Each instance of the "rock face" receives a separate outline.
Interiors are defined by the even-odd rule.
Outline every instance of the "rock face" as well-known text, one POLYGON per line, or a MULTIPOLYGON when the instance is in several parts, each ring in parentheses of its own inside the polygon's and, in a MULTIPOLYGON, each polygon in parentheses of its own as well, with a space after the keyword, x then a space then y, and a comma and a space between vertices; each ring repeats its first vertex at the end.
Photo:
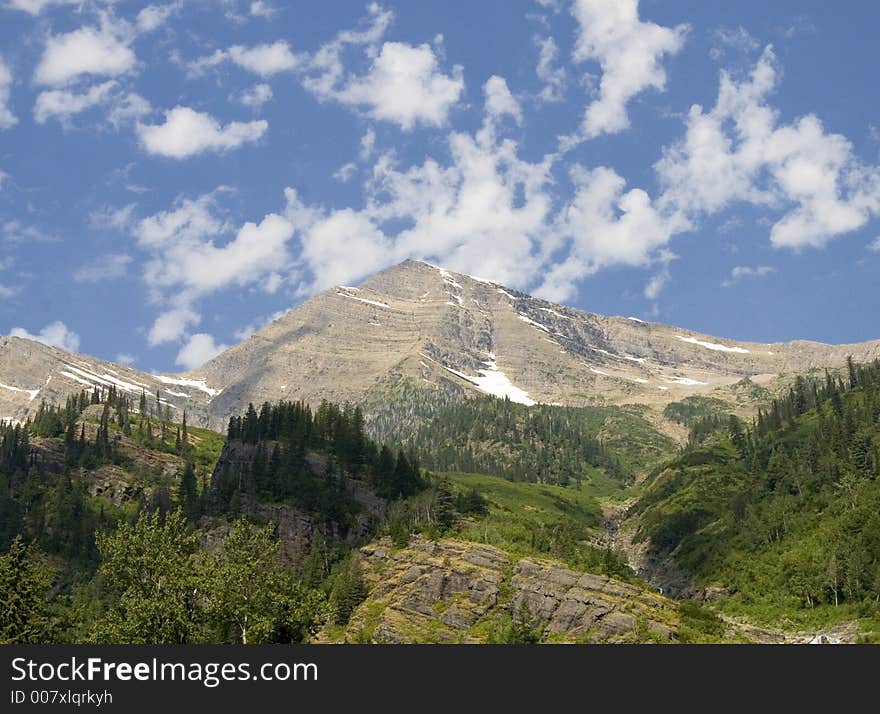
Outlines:
POLYGON ((658 595, 635 586, 601 576, 573 571, 556 563, 529 558, 515 559, 504 551, 482 544, 451 540, 433 542, 416 537, 405 549, 394 549, 387 538, 362 547, 364 577, 370 589, 369 597, 355 612, 343 636, 345 640, 396 643, 429 642, 488 642, 503 623, 528 611, 531 626, 540 631, 543 642, 629 642, 646 640, 673 641, 677 624, 674 604, 658 595))
POLYGON ((450 272, 422 262, 408 261, 378 274, 357 287, 337 287, 321 293, 191 373, 177 376, 153 375, 15 338, 0 338, 0 418, 24 419, 42 399, 60 399, 68 392, 113 384, 137 398, 143 389, 151 399, 158 390, 177 415, 186 407, 192 423, 222 429, 231 413, 240 413, 248 403, 292 399, 362 402, 386 393, 402 379, 425 388, 458 393, 490 393, 525 403, 540 402, 579 406, 600 403, 640 403, 661 405, 697 393, 732 397, 737 383, 747 377, 761 385, 781 375, 843 365, 848 354, 863 362, 880 356, 880 341, 839 347, 804 341, 776 344, 740 343, 626 317, 606 317, 553 304, 489 281, 450 272))
MULTIPOLYGON (((356 474, 345 473, 345 492, 358 507, 352 521, 344 525, 328 520, 319 519, 312 513, 287 503, 272 503, 246 498, 241 504, 241 512, 251 518, 272 523, 279 542, 281 557, 296 570, 308 558, 314 538, 322 537, 327 545, 342 541, 351 544, 363 542, 373 533, 377 522, 383 518, 387 502, 375 494, 368 484, 361 480, 356 474)), ((256 446, 234 441, 225 444, 211 477, 213 485, 221 478, 236 477, 244 467, 249 467, 253 462, 256 446)), ((327 465, 326 458, 316 453, 310 453, 305 455, 305 466, 315 476, 325 472, 327 465)), ((262 442, 269 453, 274 447, 274 442, 262 442)))

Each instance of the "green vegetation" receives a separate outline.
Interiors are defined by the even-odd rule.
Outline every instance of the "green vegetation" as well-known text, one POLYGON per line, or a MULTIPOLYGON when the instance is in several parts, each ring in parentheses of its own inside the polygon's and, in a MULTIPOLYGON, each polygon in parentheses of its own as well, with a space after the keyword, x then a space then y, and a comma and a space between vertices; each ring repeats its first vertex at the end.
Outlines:
POLYGON ((209 500, 211 513, 238 512, 244 499, 252 497, 264 500, 289 503, 328 520, 347 527, 359 508, 346 489, 346 480, 353 475, 369 482, 378 495, 389 500, 410 497, 423 487, 417 458, 400 450, 395 454, 386 446, 380 447, 365 435, 361 410, 347 406, 342 408, 324 401, 313 413, 307 403, 282 402, 262 405, 259 414, 251 404, 244 416, 230 418, 226 451, 236 457, 221 458, 212 480, 209 500), (318 474, 306 455, 316 451, 325 456, 323 471, 318 474))
POLYGON ((427 468, 439 471, 457 471, 493 474, 514 481, 570 485, 615 483, 618 490, 661 459, 675 452, 672 440, 656 431, 645 417, 645 408, 636 406, 579 408, 538 405, 530 407, 495 398, 477 397, 462 400, 404 384, 394 401, 384 401, 368 405, 369 431, 379 440, 416 450, 427 468))
POLYGON ((242 519, 237 521, 217 549, 205 556, 199 549, 197 537, 187 527, 186 520, 179 511, 168 514, 163 522, 158 513, 144 515, 132 526, 124 525, 114 533, 99 538, 102 563, 99 573, 108 596, 106 613, 94 624, 90 639, 99 643, 242 643, 301 642, 323 617, 323 599, 317 591, 306 591, 294 581, 278 560, 277 545, 268 529, 260 528, 242 519))
POLYGON ((721 399, 699 396, 690 396, 679 402, 671 402, 664 408, 663 415, 668 419, 689 427, 697 420, 707 417, 725 415, 729 412, 729 405, 721 399))
POLYGON ((603 522, 602 511, 595 498, 585 490, 551 485, 513 482, 498 477, 475 474, 449 473, 430 476, 426 491, 389 509, 387 531, 396 545, 402 547, 407 544, 410 532, 418 532, 433 538, 445 536, 490 544, 505 550, 518 557, 529 555, 555 558, 576 569, 604 574, 626 580, 636 579, 623 554, 600 545, 603 522))
POLYGON ((666 557, 691 578, 695 586, 722 586, 732 593, 722 604, 730 611, 748 614, 769 621, 786 617, 805 626, 855 617, 876 620, 880 601, 880 362, 860 367, 850 362, 846 380, 827 375, 824 381, 798 378, 787 394, 760 412, 750 429, 733 416, 716 422, 714 429, 654 477, 650 487, 632 511, 640 517, 639 534, 660 557, 666 557))

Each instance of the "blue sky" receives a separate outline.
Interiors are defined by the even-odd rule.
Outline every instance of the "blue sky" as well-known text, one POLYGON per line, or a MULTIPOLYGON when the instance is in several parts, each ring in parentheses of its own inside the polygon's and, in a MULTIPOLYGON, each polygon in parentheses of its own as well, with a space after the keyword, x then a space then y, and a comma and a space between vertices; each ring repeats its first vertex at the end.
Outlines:
POLYGON ((188 0, 154 3, 61 0, 0 0, 0 330, 152 370, 188 370, 321 289, 358 280, 411 256, 504 283, 581 309, 661 321, 725 337, 766 342, 802 338, 841 343, 878 338, 877 290, 880 265, 880 109, 875 74, 880 58, 875 36, 880 10, 873 2, 703 2, 696 0, 501 0, 400 3, 188 0))

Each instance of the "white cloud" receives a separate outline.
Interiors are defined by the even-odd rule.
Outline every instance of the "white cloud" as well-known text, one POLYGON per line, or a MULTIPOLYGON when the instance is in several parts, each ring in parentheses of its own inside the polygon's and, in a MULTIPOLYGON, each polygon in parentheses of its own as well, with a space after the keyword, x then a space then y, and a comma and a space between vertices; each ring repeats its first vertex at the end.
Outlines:
POLYGON ((37 84, 54 86, 66 84, 82 75, 90 75, 114 77, 131 72, 135 68, 136 56, 130 45, 134 38, 134 34, 126 23, 110 21, 105 15, 100 28, 85 26, 66 34, 52 35, 47 40, 41 60, 34 73, 34 79, 37 84))
POLYGON ((182 159, 201 153, 210 151, 221 152, 237 148, 246 143, 258 141, 266 132, 269 124, 264 120, 245 122, 232 122, 223 126, 209 114, 198 112, 188 107, 178 106, 165 112, 165 123, 156 125, 137 124, 137 132, 143 146, 148 153, 178 159, 182 159))
POLYGON ((27 225, 18 220, 4 222, 0 228, 0 235, 3 241, 9 243, 20 243, 25 242, 34 243, 55 241, 57 237, 51 234, 47 233, 32 225, 27 225))
POLYGON ((25 12, 33 16, 39 15, 45 8, 54 5, 69 4, 67 5, 80 4, 81 0, 7 0, 6 5, 8 8, 25 12))
POLYGON ((194 200, 182 200, 172 209, 141 220, 134 230, 139 246, 149 252, 151 257, 144 267, 144 277, 156 301, 169 304, 170 308, 157 318, 148 336, 151 345, 180 339, 191 325, 198 324, 200 317, 192 306, 199 298, 231 286, 253 286, 270 293, 278 289, 284 277, 278 274, 292 263, 287 246, 294 233, 294 227, 286 217, 276 214, 267 214, 260 223, 247 222, 238 229, 231 238, 221 242, 222 237, 233 232, 231 225, 217 216, 216 191, 194 200))
POLYGON ((359 156, 361 160, 365 161, 369 159, 373 153, 374 147, 375 147, 376 137, 375 131, 370 127, 361 139, 359 156))
POLYGON ((393 122, 408 131, 417 125, 442 126, 446 124, 449 112, 458 101, 464 89, 463 71, 460 66, 454 66, 450 75, 440 71, 436 49, 427 43, 416 46, 398 42, 386 42, 379 47, 378 43, 393 19, 394 14, 373 3, 369 8, 369 23, 363 31, 343 31, 333 40, 325 44, 305 62, 303 85, 321 101, 334 101, 347 106, 361 109, 371 118, 393 122), (350 46, 364 46, 372 64, 366 74, 358 75, 347 70, 342 59, 343 51, 350 46))
POLYGON ((95 283, 122 278, 126 275, 128 265, 132 262, 132 257, 122 254, 108 254, 93 259, 76 270, 73 275, 75 281, 82 283, 95 283))
POLYGON ((709 53, 712 59, 719 60, 724 57, 725 51, 729 49, 741 54, 747 54, 758 49, 760 45, 754 37, 742 26, 734 27, 720 27, 713 31, 712 35, 715 45, 711 48, 709 53))
POLYGON ((519 159, 515 142, 498 138, 495 124, 488 115, 482 129, 473 136, 463 133, 451 133, 447 139, 451 162, 445 166, 432 159, 406 169, 398 168, 392 154, 379 156, 366 187, 366 207, 360 211, 349 209, 328 212, 303 205, 294 191, 287 190, 288 206, 285 214, 300 234, 302 272, 313 276, 299 286, 302 293, 314 292, 339 283, 349 284, 383 267, 409 257, 441 262, 453 270, 486 276, 519 286, 524 285, 536 274, 552 241, 544 241, 552 200, 546 189, 551 182, 549 160, 533 163, 519 159), (389 225, 397 226, 397 233, 385 233, 389 225))
POLYGON ((273 75, 277 73, 293 70, 297 65, 298 61, 291 51, 289 45, 281 40, 270 45, 266 44, 258 45, 251 48, 236 46, 231 47, 228 52, 231 59, 234 63, 249 71, 264 77, 273 75))
POLYGON ((493 74, 484 85, 485 103, 486 114, 490 120, 499 121, 504 116, 511 116, 517 124, 522 124, 522 111, 519 102, 511 93, 505 79, 493 74))
POLYGON ((575 283, 603 268, 613 266, 642 266, 664 257, 658 253, 683 226, 677 218, 670 218, 660 211, 645 191, 637 188, 625 191, 625 180, 610 168, 602 167, 590 170, 577 166, 571 171, 576 193, 571 202, 564 207, 557 219, 556 230, 569 246, 568 256, 550 268, 537 294, 556 301, 568 299, 576 293, 575 283))
POLYGON ((10 176, 7 172, 0 169, 0 189, 2 189, 3 185, 9 180, 10 176))
POLYGON ((115 362, 128 366, 133 365, 137 360, 136 356, 126 353, 120 353, 116 355, 115 362))
POLYGON ((272 7, 262 0, 256 0, 251 2, 249 10, 251 15, 257 17, 261 17, 266 19, 270 19, 277 13, 276 9, 272 7))
POLYGON ((271 44, 262 44, 251 47, 246 47, 239 45, 232 46, 227 50, 217 50, 211 55, 199 59, 189 65, 189 69, 192 74, 198 75, 206 69, 217 66, 227 61, 231 62, 246 70, 263 77, 267 77, 280 73, 294 70, 300 64, 300 59, 292 52, 288 43, 283 41, 277 41, 271 44))
POLYGON ((722 287, 729 287, 742 279, 751 278, 759 278, 766 277, 776 272, 775 268, 771 266, 761 265, 757 266, 735 266, 731 271, 729 278, 722 282, 722 287))
POLYGON ((688 30, 688 25, 679 25, 673 28, 639 20, 638 0, 574 0, 572 10, 579 27, 573 58, 578 63, 593 59, 601 65, 602 73, 599 88, 599 97, 586 108, 582 128, 585 138, 592 138, 604 133, 617 133, 630 126, 626 105, 633 97, 647 89, 664 90, 666 81, 666 73, 660 62, 664 55, 675 55, 681 48, 688 30))
POLYGON ((62 321, 56 321, 47 325, 36 334, 32 334, 25 329, 20 327, 15 327, 8 333, 12 336, 36 341, 52 347, 56 347, 69 352, 74 352, 78 351, 80 344, 80 337, 69 329, 62 321))
POLYGON ((348 182, 354 175, 357 171, 357 166, 352 162, 348 162, 339 168, 333 175, 336 180, 342 183, 348 182))
POLYGON ((687 115, 685 139, 667 148, 655 167, 665 191, 659 202, 667 211, 676 211, 694 222, 703 214, 711 214, 739 201, 785 211, 772 227, 770 235, 773 246, 791 248, 820 247, 836 236, 861 228, 871 216, 880 212, 880 169, 859 163, 848 140, 840 135, 826 133, 818 117, 807 115, 789 124, 780 124, 778 111, 765 101, 778 82, 779 70, 771 47, 767 47, 748 79, 738 83, 722 71, 718 99, 710 113, 695 104, 687 115))
POLYGON ((93 86, 83 92, 79 92, 62 89, 56 89, 43 91, 38 95, 34 107, 34 119, 39 124, 43 124, 50 119, 58 119, 62 124, 66 124, 71 117, 105 102, 116 85, 115 81, 112 80, 93 86))
POLYGON ((867 246, 868 250, 875 252, 880 252, 880 235, 867 246))
POLYGON ((669 281, 671 277, 668 267, 665 267, 652 276, 647 283, 643 291, 645 298, 652 300, 656 300, 659 296, 663 289, 669 281))
POLYGON ((258 281, 262 276, 272 273, 289 261, 285 244, 293 235, 293 228, 285 218, 276 214, 269 214, 259 223, 246 222, 231 240, 219 247, 210 240, 177 240, 162 246, 162 251, 147 267, 147 279, 157 287, 181 289, 190 295, 203 295, 230 285, 245 285, 258 281))
POLYGON ((1 56, 0 58, 0 130, 8 129, 16 125, 18 121, 8 106, 12 81, 12 76, 11 71, 1 56))
POLYGON ((217 344, 212 335, 205 333, 198 333, 191 336, 179 352, 176 358, 176 364, 180 365, 187 370, 194 370, 230 347, 225 344, 217 344))
POLYGON ((256 109, 260 108, 263 104, 269 101, 273 98, 273 92, 269 84, 263 83, 259 83, 249 89, 242 92, 239 97, 239 101, 246 106, 252 107, 256 109))
POLYGON ((196 325, 200 322, 202 316, 188 308, 175 308, 162 313, 154 322, 148 334, 148 343, 153 346, 178 340, 182 337, 189 326, 196 325))
POLYGON ((136 229, 135 233, 141 246, 150 249, 160 249, 175 242, 195 242, 227 232, 230 226, 216 216, 213 209, 215 201, 214 194, 208 194, 194 200, 186 199, 179 202, 174 209, 156 214, 141 220, 136 229))
POLYGON ((567 79, 565 68, 558 64, 559 58, 559 49, 553 37, 536 38, 535 41, 539 49, 539 59, 536 68, 536 74, 543 84, 539 97, 541 101, 549 103, 563 101, 567 79))
POLYGON ((341 86, 333 86, 326 90, 321 89, 319 83, 307 80, 306 85, 322 101, 333 100, 348 106, 363 107, 371 118, 393 122, 405 130, 410 130, 418 124, 441 126, 445 124, 450 110, 457 103, 464 87, 461 67, 454 67, 451 76, 438 71, 437 59, 430 45, 424 44, 416 47, 396 42, 386 42, 366 75, 348 77, 341 86))
POLYGON ((170 17, 180 10, 181 4, 177 2, 161 5, 149 5, 140 10, 136 17, 136 23, 137 29, 141 32, 151 32, 157 29, 167 22, 170 17))
POLYGON ((108 118, 111 124, 117 129, 150 114, 153 110, 148 100, 136 93, 130 91, 130 93, 116 97, 113 101, 111 109, 108 118))

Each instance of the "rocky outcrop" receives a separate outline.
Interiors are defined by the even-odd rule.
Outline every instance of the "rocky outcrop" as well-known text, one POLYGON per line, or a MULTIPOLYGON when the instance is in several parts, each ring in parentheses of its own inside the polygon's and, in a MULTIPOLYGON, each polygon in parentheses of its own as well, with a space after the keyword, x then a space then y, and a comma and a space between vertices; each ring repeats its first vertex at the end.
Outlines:
POLYGON ((558 563, 530 558, 518 559, 490 545, 452 540, 430 541, 416 537, 407 548, 395 549, 386 538, 361 548, 365 580, 370 588, 369 597, 356 611, 346 629, 337 639, 394 643, 427 642, 456 642, 475 643, 492 641, 498 630, 513 618, 526 617, 545 642, 595 642, 674 641, 677 622, 674 603, 640 587, 598 575, 574 571, 558 563))
MULTIPOLYGON (((357 509, 349 522, 339 523, 323 518, 289 503, 273 503, 250 498, 241 499, 241 512, 251 518, 273 524, 279 543, 281 557, 296 570, 308 556, 315 538, 320 536, 328 546, 339 541, 354 545, 365 542, 375 531, 376 524, 384 517, 387 502, 375 494, 369 484, 356 474, 345 473, 344 489, 357 509)), ((251 466, 256 452, 256 446, 236 441, 225 443, 211 478, 212 487, 217 485, 218 479, 231 477, 237 479, 237 475, 251 466)), ((303 466, 315 475, 323 474, 327 468, 327 457, 317 453, 306 453, 303 466)), ((276 446, 275 442, 267 441, 262 444, 268 454, 276 446)))

